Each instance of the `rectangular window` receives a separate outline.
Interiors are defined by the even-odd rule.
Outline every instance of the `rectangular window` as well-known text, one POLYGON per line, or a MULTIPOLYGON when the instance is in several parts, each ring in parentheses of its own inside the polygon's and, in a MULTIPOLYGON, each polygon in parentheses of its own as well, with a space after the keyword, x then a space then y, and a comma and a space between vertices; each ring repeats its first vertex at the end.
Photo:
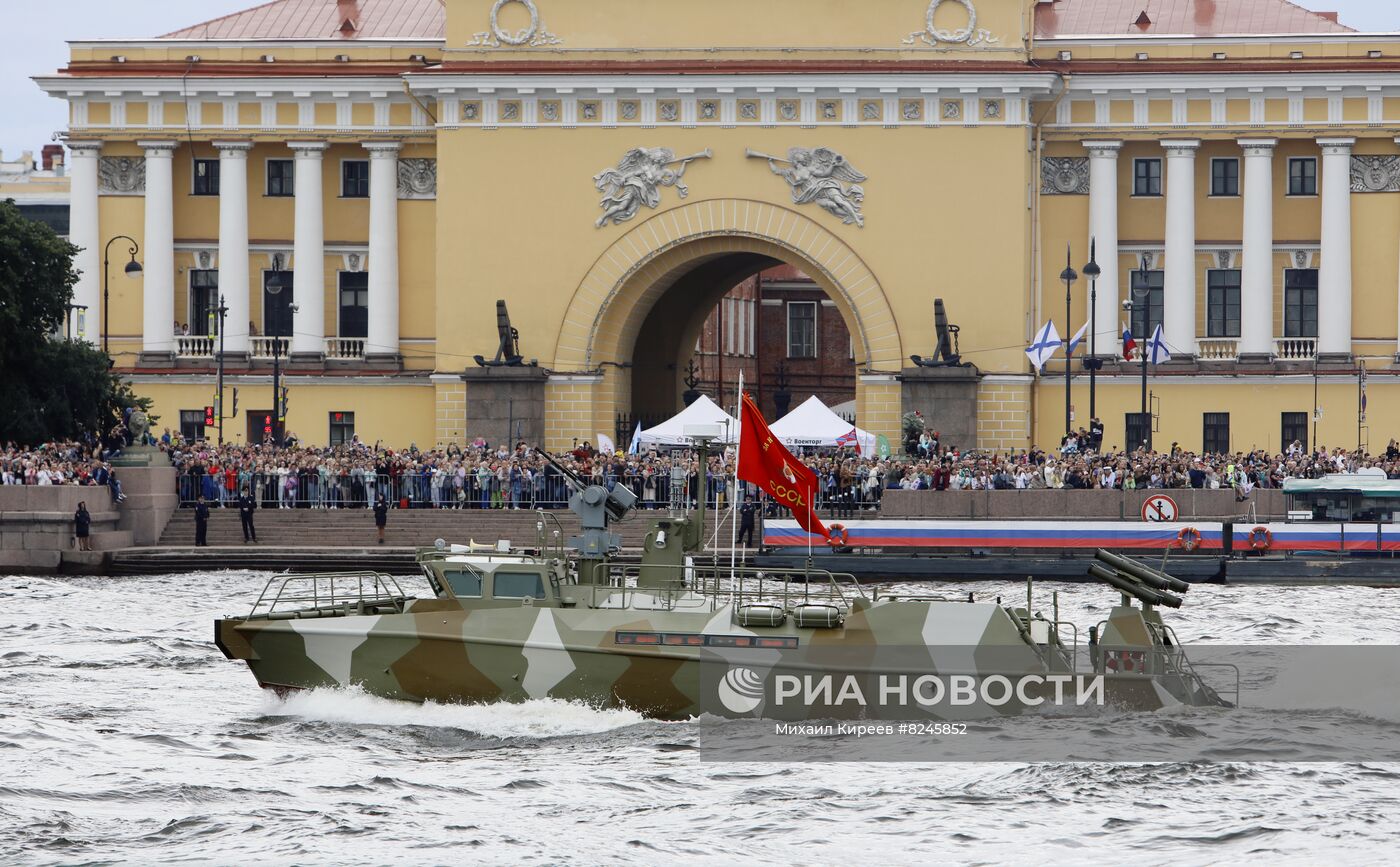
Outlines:
POLYGON ((214 269, 190 269, 189 274, 190 293, 189 298, 189 326, 191 334, 203 336, 217 335, 218 329, 217 315, 218 299, 218 271, 214 269))
POLYGON ((1164 283, 1164 270, 1153 270, 1145 272, 1134 270, 1131 274, 1132 302, 1132 331, 1141 347, 1163 321, 1164 283), (1145 299, 1139 298, 1138 293, 1145 288, 1148 292, 1145 299))
POLYGON ((545 594, 542 577, 537 573, 498 571, 494 574, 493 595, 497 598, 522 598, 531 597, 539 599, 545 598, 545 594))
POLYGON ((1317 162, 1314 157, 1289 158, 1289 181, 1288 196, 1312 196, 1317 194, 1317 162))
POLYGON ((367 198, 369 194, 369 162, 365 160, 347 160, 342 162, 342 187, 341 196, 347 198, 367 198))
POLYGON ((1235 158, 1214 158, 1211 162, 1212 173, 1211 184, 1211 196, 1234 197, 1239 195, 1239 160, 1235 158))
POLYGON ((1318 269, 1286 269, 1284 273, 1284 337, 1294 337, 1315 338, 1318 333, 1318 269))
POLYGON ((462 569, 444 570, 444 576, 454 595, 461 598, 481 596, 482 581, 479 573, 462 569))
POLYGON ((180 410, 180 432, 186 441, 191 442, 203 439, 205 435, 204 421, 205 417, 203 409, 194 410, 180 410))
POLYGON ((817 306, 816 302, 787 302, 788 324, 788 350, 787 354, 789 358, 815 358, 817 353, 816 330, 817 306))
POLYGON ((1208 271, 1207 304, 1208 310, 1207 333, 1209 337, 1240 337, 1240 302, 1241 271, 1237 269, 1213 269, 1208 271))
POLYGON ((273 159, 266 162, 267 182, 266 195, 270 197, 289 197, 294 195, 294 161, 287 159, 273 159))
POLYGON ((362 338, 367 337, 368 306, 368 272, 339 272, 339 337, 362 338))
POLYGON ((1161 196, 1162 162, 1160 158, 1140 158, 1133 161, 1134 171, 1134 177, 1133 196, 1161 196))
POLYGON ((193 179, 192 194, 198 196, 218 196, 220 191, 220 162, 216 159, 194 159, 193 164, 193 179))
POLYGON ((336 446, 352 443, 355 431, 354 412, 334 411, 329 413, 329 445, 336 446))
POLYGON ((1309 433, 1307 412, 1282 412, 1281 417, 1281 441, 1283 452, 1287 454, 1293 443, 1298 442, 1302 452, 1307 452, 1309 433))
POLYGON ((1132 451, 1145 446, 1148 438, 1150 419, 1150 414, 1131 412, 1125 414, 1125 440, 1127 450, 1132 451))
POLYGON ((264 334, 268 336, 288 337, 292 334, 293 314, 291 308, 293 304, 293 271, 263 271, 264 288, 263 303, 264 334))
POLYGON ((1230 452, 1230 413, 1203 413, 1203 452, 1211 454, 1221 454, 1230 452))

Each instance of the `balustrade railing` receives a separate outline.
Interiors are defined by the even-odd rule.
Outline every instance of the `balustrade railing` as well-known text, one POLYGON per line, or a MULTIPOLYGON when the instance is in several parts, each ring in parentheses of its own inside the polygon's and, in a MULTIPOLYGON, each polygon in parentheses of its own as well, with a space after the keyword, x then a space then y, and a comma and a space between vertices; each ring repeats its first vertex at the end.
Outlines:
POLYGON ((363 360, 365 352, 365 338, 328 337, 326 341, 326 349, 325 354, 327 359, 346 360, 363 360))
POLYGON ((185 358, 211 358, 214 354, 216 337, 210 336, 188 335, 176 336, 177 356, 185 358))
POLYGON ((1277 359, 1286 361, 1301 360, 1312 360, 1316 354, 1316 338, 1276 338, 1274 342, 1275 349, 1274 354, 1277 359))
POLYGON ((1231 338, 1227 339, 1217 338, 1198 340, 1198 359, 1204 361, 1234 361, 1238 359, 1238 339, 1231 338))
POLYGON ((261 359, 272 359, 274 352, 274 344, 278 344, 279 354, 282 358, 288 357, 288 339, 284 337, 252 336, 250 340, 250 350, 252 358, 261 359))

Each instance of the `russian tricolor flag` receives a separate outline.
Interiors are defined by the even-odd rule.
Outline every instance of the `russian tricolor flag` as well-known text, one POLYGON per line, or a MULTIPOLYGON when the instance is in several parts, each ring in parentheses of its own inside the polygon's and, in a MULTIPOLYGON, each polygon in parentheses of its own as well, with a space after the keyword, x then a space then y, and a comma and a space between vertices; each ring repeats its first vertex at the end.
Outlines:
POLYGON ((1132 335, 1130 327, 1125 325, 1122 336, 1123 347, 1122 352, 1124 360, 1131 360, 1131 353, 1136 347, 1136 342, 1132 335))

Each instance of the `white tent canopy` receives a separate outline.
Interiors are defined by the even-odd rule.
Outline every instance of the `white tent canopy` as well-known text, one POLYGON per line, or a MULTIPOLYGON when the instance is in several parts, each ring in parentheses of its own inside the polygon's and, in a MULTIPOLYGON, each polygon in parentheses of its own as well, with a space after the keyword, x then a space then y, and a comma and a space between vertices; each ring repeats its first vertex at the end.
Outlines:
MULTIPOLYGON (((825 405, 819 398, 814 395, 769 427, 786 447, 828 447, 841 445, 840 439, 849 435, 853 427, 852 423, 842 418, 825 405)), ((877 436, 856 427, 856 434, 862 455, 873 455, 877 451, 877 436)))
POLYGON ((717 441, 723 444, 735 444, 739 439, 739 422, 706 396, 702 395, 674 417, 653 427, 642 430, 637 438, 641 444, 688 446, 693 444, 690 436, 686 435, 687 427, 698 425, 718 425, 723 432, 717 441))

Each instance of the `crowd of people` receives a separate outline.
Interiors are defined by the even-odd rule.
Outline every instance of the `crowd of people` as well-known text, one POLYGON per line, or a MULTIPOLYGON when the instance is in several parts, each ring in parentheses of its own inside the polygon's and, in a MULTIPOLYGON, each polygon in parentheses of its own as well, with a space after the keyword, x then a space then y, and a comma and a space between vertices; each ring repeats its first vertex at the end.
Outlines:
MULTIPOLYGON (((259 508, 369 509, 381 494, 391 508, 520 509, 565 508, 572 490, 568 475, 610 488, 621 484, 634 492, 642 508, 694 507, 702 490, 709 506, 724 508, 734 497, 732 451, 712 456, 702 485, 696 453, 688 450, 651 450, 637 454, 602 454, 583 442, 551 461, 537 448, 524 442, 493 447, 480 440, 464 447, 392 449, 355 440, 333 447, 192 443, 168 432, 150 441, 166 452, 177 470, 177 489, 182 505, 193 506, 201 496, 212 508, 233 507, 245 492, 259 508)), ((1093 431, 1067 437, 1054 452, 1036 449, 1004 453, 962 449, 940 443, 935 432, 916 440, 909 454, 882 458, 828 450, 800 457, 819 477, 817 508, 842 514, 878 508, 884 490, 1150 489, 1163 488, 1233 489, 1242 500, 1256 488, 1277 488, 1288 478, 1317 478, 1327 474, 1378 468, 1390 478, 1400 478, 1400 446, 1393 439, 1383 453, 1320 447, 1309 450, 1296 441, 1282 452, 1193 453, 1173 443, 1168 451, 1099 451, 1093 431)), ((0 454, 0 485, 106 485, 117 502, 123 497, 110 459, 121 450, 118 442, 55 442, 27 448, 8 443, 0 454)))
MULTIPOLYGON (((185 443, 174 438, 165 446, 179 472, 177 486, 182 504, 189 504, 202 497, 215 507, 231 506, 245 490, 263 508, 300 508, 323 509, 368 508, 380 493, 396 508, 505 509, 566 508, 572 489, 569 476, 606 487, 625 486, 635 494, 641 508, 694 507, 702 491, 697 454, 689 450, 651 451, 630 455, 600 453, 584 442, 550 460, 537 448, 524 442, 494 447, 479 441, 465 447, 391 449, 353 441, 336 447, 275 447, 263 445, 185 443)), ((822 480, 818 508, 875 508, 885 476, 883 461, 828 455, 808 458, 822 480)), ((708 505, 723 508, 733 499, 731 455, 711 455, 703 488, 708 505)))

